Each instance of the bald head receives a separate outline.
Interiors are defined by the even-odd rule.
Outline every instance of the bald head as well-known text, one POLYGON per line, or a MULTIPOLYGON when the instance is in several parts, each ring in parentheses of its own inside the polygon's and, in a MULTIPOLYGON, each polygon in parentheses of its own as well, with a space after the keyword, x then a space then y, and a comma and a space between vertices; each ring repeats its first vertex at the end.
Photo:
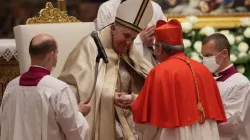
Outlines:
POLYGON ((42 56, 42 57, 51 52, 55 52, 57 48, 57 44, 55 39, 51 36, 47 34, 39 34, 35 36, 34 36, 31 41, 29 47, 29 52, 32 58, 32 56, 41 56, 42 56))

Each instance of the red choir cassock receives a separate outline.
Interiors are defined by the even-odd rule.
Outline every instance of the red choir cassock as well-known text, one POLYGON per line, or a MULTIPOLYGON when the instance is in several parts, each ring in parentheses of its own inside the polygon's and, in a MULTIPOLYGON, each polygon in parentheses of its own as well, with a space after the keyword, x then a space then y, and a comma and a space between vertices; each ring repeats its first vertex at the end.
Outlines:
MULTIPOLYGON (((142 90, 132 106, 133 118, 135 123, 140 124, 148 123, 161 128, 167 128, 187 126, 198 122, 203 123, 208 119, 213 119, 220 123, 226 121, 225 113, 219 91, 215 80, 207 68, 198 62, 188 58, 183 52, 179 52, 170 56, 163 62, 158 65, 149 73, 142 90)), ((156 41, 162 41, 171 46, 182 45, 182 30, 179 21, 175 20, 172 20, 168 22, 162 21, 158 21, 156 26, 155 33, 156 41)))

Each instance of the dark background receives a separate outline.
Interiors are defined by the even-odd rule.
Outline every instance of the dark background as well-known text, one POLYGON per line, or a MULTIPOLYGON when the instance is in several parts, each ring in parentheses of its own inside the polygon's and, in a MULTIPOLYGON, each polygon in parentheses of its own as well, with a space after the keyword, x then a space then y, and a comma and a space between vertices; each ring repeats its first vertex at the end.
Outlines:
MULTIPOLYGON (((3 38, 14 38, 13 29, 16 25, 20 25, 25 24, 26 20, 31 17, 36 16, 37 16, 40 10, 45 7, 46 2, 52 2, 53 6, 56 7, 57 1, 55 0, 0 0, 0 39, 3 38)), ((105 0, 66 0, 67 6, 67 10, 69 15, 74 16, 78 19, 83 22, 88 22, 93 21, 96 17, 98 9, 101 3, 105 2, 105 0)))

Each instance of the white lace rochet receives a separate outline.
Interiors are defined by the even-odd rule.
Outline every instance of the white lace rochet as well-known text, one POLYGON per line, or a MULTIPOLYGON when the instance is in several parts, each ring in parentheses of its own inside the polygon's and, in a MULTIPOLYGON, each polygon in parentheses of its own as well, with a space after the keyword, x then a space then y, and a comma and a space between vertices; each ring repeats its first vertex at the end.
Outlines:
POLYGON ((17 53, 15 39, 0 39, 0 58, 2 57, 7 61, 8 61, 13 57, 15 57, 16 60, 18 60, 17 57, 17 53))

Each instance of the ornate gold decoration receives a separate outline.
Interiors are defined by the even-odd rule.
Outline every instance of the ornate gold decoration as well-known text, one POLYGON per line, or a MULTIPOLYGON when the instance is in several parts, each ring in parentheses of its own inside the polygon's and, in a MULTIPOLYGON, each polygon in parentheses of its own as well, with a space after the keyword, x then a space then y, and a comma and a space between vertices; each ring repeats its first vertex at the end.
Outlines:
POLYGON ((1 66, 0 73, 0 104, 3 96, 3 94, 5 89, 8 83, 15 78, 20 75, 19 66, 18 61, 13 57, 12 56, 11 60, 7 61, 4 59, 0 57, 0 68, 1 66))
POLYGON ((61 23, 76 22, 80 22, 80 21, 76 19, 76 18, 72 16, 68 16, 67 11, 62 11, 57 8, 54 8, 51 2, 47 2, 46 5, 46 7, 39 12, 39 17, 37 17, 29 18, 26 22, 26 24, 33 24, 50 23, 61 23))
MULTIPOLYGON (((226 29, 240 27, 241 19, 244 17, 250 17, 250 12, 243 12, 241 13, 220 14, 211 14, 195 15, 193 16, 197 16, 198 20, 198 21, 193 28, 195 29, 199 29, 204 27, 207 26, 211 26, 218 29, 226 29)), ((170 20, 171 19, 178 19, 180 22, 185 20, 186 16, 182 15, 167 15, 166 13, 166 17, 170 20)))

